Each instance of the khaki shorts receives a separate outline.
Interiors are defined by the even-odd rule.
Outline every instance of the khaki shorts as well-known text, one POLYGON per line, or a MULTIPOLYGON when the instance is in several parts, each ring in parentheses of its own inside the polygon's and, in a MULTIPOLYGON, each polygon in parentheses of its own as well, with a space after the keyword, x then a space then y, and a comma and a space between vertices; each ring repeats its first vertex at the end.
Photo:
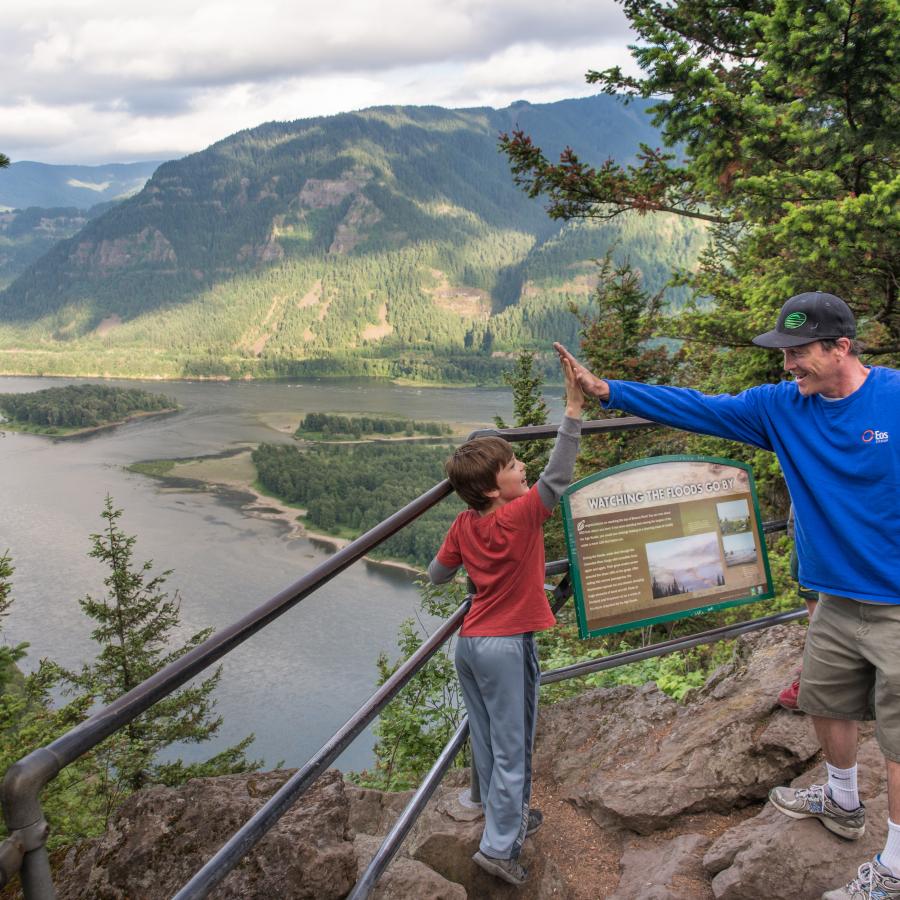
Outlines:
POLYGON ((887 758, 900 763, 900 605, 863 603, 855 600, 822 593, 815 611, 806 638, 798 706, 806 713, 823 717, 861 721, 876 719, 876 736, 882 751, 887 758))

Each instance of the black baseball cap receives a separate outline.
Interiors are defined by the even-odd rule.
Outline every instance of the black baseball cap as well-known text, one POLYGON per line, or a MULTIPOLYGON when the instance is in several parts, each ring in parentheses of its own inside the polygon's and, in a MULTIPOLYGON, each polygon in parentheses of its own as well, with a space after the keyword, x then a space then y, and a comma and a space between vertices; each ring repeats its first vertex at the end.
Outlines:
POLYGON ((841 337, 856 338, 855 318, 846 303, 838 296, 828 293, 816 291, 803 293, 793 296, 783 305, 775 328, 752 339, 754 344, 768 348, 787 348, 800 346, 824 339, 835 339, 841 337))

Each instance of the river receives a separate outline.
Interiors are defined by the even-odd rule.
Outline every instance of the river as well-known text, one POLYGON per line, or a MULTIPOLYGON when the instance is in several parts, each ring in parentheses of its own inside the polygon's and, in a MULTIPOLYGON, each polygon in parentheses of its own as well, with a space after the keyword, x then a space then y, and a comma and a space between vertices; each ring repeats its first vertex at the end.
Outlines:
MULTIPOLYGON (((137 538, 135 561, 154 560, 154 571, 173 569, 166 586, 181 597, 181 638, 206 627, 219 628, 239 618, 322 562, 330 550, 293 534, 284 524, 247 515, 238 500, 214 493, 173 491, 153 479, 125 471, 136 460, 204 455, 263 441, 291 441, 290 436, 266 424, 279 414, 293 414, 298 422, 305 412, 382 413, 484 427, 497 415, 511 418, 511 393, 500 389, 419 388, 359 380, 301 382, 116 382, 173 396, 184 409, 173 416, 140 420, 80 439, 56 442, 40 436, 8 433, 0 441, 0 552, 7 547, 15 565, 12 610, 3 623, 3 641, 31 643, 25 669, 46 655, 71 668, 92 657, 91 624, 76 602, 87 594, 102 596, 104 571, 89 555, 91 533, 101 530, 100 512, 107 492, 124 512, 119 525, 137 538)), ((185 760, 203 759, 253 731, 257 737, 251 754, 271 765, 282 759, 287 767, 303 764, 375 689, 377 655, 383 650, 395 655, 398 625, 416 612, 418 593, 408 572, 360 561, 226 657, 216 698, 224 723, 218 738, 202 746, 177 748, 185 760)), ((361 769, 372 763, 372 733, 360 737, 337 762, 343 770, 361 769)), ((73 379, 0 378, 0 393, 30 391, 77 382, 73 379)), ((556 415, 562 408, 556 395, 546 397, 556 415)))

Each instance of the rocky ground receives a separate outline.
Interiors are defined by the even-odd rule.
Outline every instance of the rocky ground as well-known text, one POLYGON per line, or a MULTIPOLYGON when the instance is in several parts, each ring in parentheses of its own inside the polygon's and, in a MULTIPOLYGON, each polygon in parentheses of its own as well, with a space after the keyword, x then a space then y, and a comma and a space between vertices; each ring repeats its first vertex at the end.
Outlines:
MULTIPOLYGON (((680 705, 650 685, 596 690, 542 710, 535 759, 535 804, 545 812, 545 826, 525 844, 522 860, 531 873, 527 885, 517 889, 486 875, 471 862, 482 829, 478 814, 460 804, 467 773, 447 779, 420 819, 373 895, 384 900, 455 900, 465 898, 656 900, 757 900, 762 897, 807 900, 849 880, 883 845, 887 814, 883 763, 870 730, 864 731, 860 755, 861 789, 870 817, 866 836, 858 843, 845 842, 814 821, 789 820, 764 802, 769 788, 782 783, 807 784, 825 777, 810 721, 776 707, 777 691, 789 681, 799 659, 804 630, 785 626, 739 640, 734 659, 680 705)), ((59 898, 142 899, 168 898, 291 773, 277 772, 194 781, 179 789, 154 788, 131 797, 120 810, 106 836, 71 850, 56 870, 59 898)), ((222 898, 341 898, 347 895, 409 796, 361 789, 348 784, 333 770, 302 798, 214 894, 222 898)))

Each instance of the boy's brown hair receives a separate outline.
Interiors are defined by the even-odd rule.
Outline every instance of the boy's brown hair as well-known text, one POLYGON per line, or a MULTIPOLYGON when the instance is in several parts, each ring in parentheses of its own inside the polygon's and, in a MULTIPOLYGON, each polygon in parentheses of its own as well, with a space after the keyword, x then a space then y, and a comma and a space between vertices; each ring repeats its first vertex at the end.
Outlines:
POLYGON ((474 438, 460 446, 446 462, 445 471, 455 491, 468 506, 476 510, 483 510, 490 504, 491 500, 486 493, 497 489, 497 475, 502 468, 508 464, 514 455, 510 444, 502 438, 494 436, 474 438))

